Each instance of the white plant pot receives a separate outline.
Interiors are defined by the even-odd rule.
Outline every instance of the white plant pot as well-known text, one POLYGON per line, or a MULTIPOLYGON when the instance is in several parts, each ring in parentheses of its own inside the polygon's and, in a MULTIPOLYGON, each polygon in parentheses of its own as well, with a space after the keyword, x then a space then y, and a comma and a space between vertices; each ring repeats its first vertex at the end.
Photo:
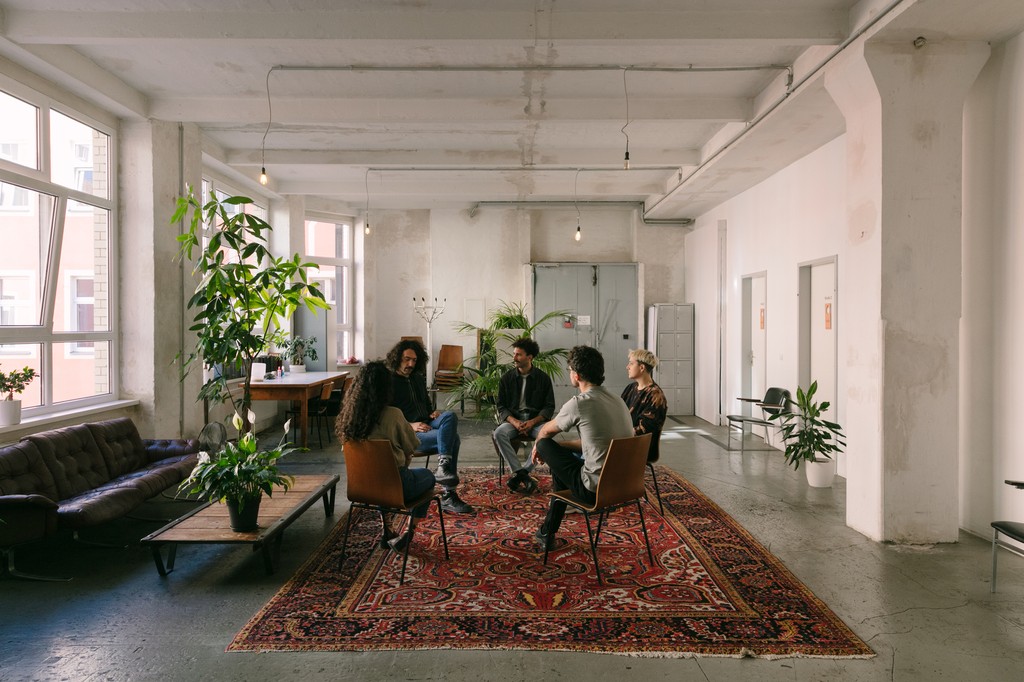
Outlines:
POLYGON ((822 488, 827 488, 832 486, 835 465, 834 461, 828 460, 809 462, 804 463, 808 483, 811 487, 822 488))
POLYGON ((21 420, 21 414, 22 400, 0 400, 0 426, 8 426, 20 424, 21 420))
POLYGON ((293 363, 290 368, 291 373, 302 373, 306 372, 306 367, 302 364, 295 364, 293 363))

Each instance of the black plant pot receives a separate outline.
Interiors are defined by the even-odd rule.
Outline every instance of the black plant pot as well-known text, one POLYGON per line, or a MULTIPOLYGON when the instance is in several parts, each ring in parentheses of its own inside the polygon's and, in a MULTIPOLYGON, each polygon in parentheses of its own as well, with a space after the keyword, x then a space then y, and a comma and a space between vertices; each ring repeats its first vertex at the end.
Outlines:
POLYGON ((244 500, 244 504, 240 504, 240 500, 234 500, 230 499, 226 501, 229 513, 231 529, 236 532, 249 532, 257 530, 258 526, 258 517, 260 502, 262 496, 257 496, 252 498, 244 500))

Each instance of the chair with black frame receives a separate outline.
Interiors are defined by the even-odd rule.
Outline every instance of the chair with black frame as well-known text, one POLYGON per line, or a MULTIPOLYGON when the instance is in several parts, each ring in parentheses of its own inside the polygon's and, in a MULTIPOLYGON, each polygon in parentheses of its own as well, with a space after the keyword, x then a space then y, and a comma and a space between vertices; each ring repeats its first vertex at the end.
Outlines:
MULTIPOLYGON (((463 346, 442 344, 438 356, 437 368, 434 373, 433 390, 438 391, 449 393, 454 389, 461 385, 463 374, 463 346)), ((460 402, 460 411, 464 415, 464 398, 460 402)))
MULTIPOLYGON (((1024 523, 1011 521, 993 521, 991 525, 993 529, 992 556, 992 568, 991 591, 993 594, 996 590, 997 556, 997 548, 1002 544, 1006 547, 1010 547, 998 541, 1001 534, 1018 542, 1024 543, 1024 523)), ((1024 481, 1004 480, 1005 483, 1018 489, 1024 490, 1024 481)))
POLYGON ((761 417, 742 415, 727 415, 729 426, 729 448, 731 449, 732 430, 737 427, 740 431, 740 446, 741 455, 744 451, 745 445, 744 438, 747 426, 763 426, 766 430, 766 440, 770 445, 770 437, 771 429, 777 426, 768 420, 771 415, 788 410, 789 405, 792 401, 791 394, 787 389, 776 387, 769 387, 762 399, 750 398, 737 398, 742 402, 752 403, 760 408, 762 413, 761 417))
MULTIPOLYGON (((308 403, 307 412, 312 422, 316 423, 319 448, 323 448, 322 435, 322 430, 325 423, 328 428, 328 439, 330 443, 330 426, 326 420, 325 411, 331 399, 335 381, 328 381, 322 385, 320 396, 311 398, 308 403)), ((292 429, 297 428, 297 423, 300 412, 298 408, 292 408, 286 411, 286 420, 292 420, 292 429)), ((340 413, 340 397, 336 405, 340 413)))
MULTIPOLYGON (((346 522, 342 547, 337 570, 343 569, 352 518, 356 509, 376 509, 381 515, 382 526, 386 528, 385 515, 389 513, 411 517, 415 508, 432 500, 437 502, 438 512, 446 560, 450 559, 439 493, 433 488, 414 500, 405 501, 399 471, 393 455, 390 442, 386 440, 368 440, 364 441, 345 441, 343 451, 347 477, 346 494, 352 504, 346 522)), ((412 538, 405 545, 399 585, 403 584, 412 538)))
MULTIPOLYGON (((638 512, 650 562, 653 567, 654 561, 640 500, 646 497, 645 473, 650 445, 651 433, 627 438, 612 439, 599 478, 594 505, 588 505, 574 496, 570 490, 554 491, 547 496, 558 499, 583 513, 587 525, 588 537, 599 584, 602 580, 597 554, 597 545, 607 513, 625 506, 635 504, 638 512), (599 515, 596 534, 592 528, 590 518, 595 512, 599 515)), ((544 561, 546 565, 551 544, 545 547, 544 561)))
POLYGON ((661 428, 650 433, 651 439, 647 459, 647 467, 650 471, 659 505, 659 513, 664 514, 664 510, 654 465, 660 458, 660 446, 661 428))

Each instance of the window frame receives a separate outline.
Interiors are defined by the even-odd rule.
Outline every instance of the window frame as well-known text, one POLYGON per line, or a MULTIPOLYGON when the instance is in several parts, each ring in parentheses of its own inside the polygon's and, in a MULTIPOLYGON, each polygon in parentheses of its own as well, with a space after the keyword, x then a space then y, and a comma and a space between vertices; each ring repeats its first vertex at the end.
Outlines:
MULTIPOLYGON (((353 277, 355 262, 354 256, 356 219, 354 215, 337 214, 320 211, 306 210, 304 216, 302 234, 302 251, 304 260, 323 267, 344 268, 344 281, 339 283, 337 273, 335 277, 335 336, 334 343, 337 348, 337 337, 342 334, 348 334, 348 357, 355 354, 353 277), (311 220, 349 226, 346 248, 341 252, 349 254, 347 258, 314 256, 306 253, 306 222, 311 220), (342 322, 337 314, 339 310, 345 310, 349 312, 347 321, 342 322)), ((344 360, 339 354, 338 361, 344 360)), ((311 279, 315 278, 316 274, 311 274, 311 279)))
POLYGON ((43 289, 38 324, 0 327, 0 341, 4 344, 31 344, 40 348, 39 373, 41 404, 23 409, 26 417, 40 416, 70 409, 106 404, 116 401, 120 393, 119 373, 121 350, 118 339, 120 330, 118 195, 118 169, 119 141, 115 121, 105 122, 52 96, 34 90, 0 73, 0 91, 36 106, 37 168, 31 168, 0 159, 0 180, 55 197, 50 235, 49 254, 38 275, 43 289), (107 212, 107 276, 109 323, 106 331, 54 331, 57 296, 64 295, 59 276, 69 200, 107 212), (102 197, 67 187, 53 181, 50 165, 50 111, 58 112, 107 136, 107 157, 108 197, 102 197), (106 342, 108 349, 108 392, 55 403, 53 387, 58 378, 53 376, 58 343, 67 348, 76 341, 106 342))

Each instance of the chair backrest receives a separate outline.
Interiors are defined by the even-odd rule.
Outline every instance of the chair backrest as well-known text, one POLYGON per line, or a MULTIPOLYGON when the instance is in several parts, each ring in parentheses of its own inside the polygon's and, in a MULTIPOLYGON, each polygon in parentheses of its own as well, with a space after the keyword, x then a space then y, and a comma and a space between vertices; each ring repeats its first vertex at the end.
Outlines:
POLYGON ((347 478, 346 491, 348 499, 353 502, 397 508, 404 507, 404 497, 397 464, 392 453, 390 441, 382 439, 360 441, 346 440, 342 446, 347 478))
POLYGON ((769 387, 766 392, 762 404, 762 410, 767 414, 775 414, 781 411, 788 411, 789 404, 792 402, 790 391, 786 389, 777 387, 769 387), (777 407, 766 407, 768 406, 779 406, 777 407))
POLYGON ((612 439, 599 479, 595 505, 596 509, 615 505, 642 497, 645 493, 645 471, 652 433, 628 438, 612 439))
POLYGON ((330 399, 334 386, 335 381, 330 381, 323 384, 320 396, 320 400, 325 402, 330 399))
POLYGON ((427 349, 422 336, 403 336, 399 339, 402 341, 409 340, 415 340, 425 349, 427 349))
POLYGON ((441 346, 438 357, 437 371, 456 371, 463 364, 463 347, 460 345, 449 345, 445 344, 441 346))

